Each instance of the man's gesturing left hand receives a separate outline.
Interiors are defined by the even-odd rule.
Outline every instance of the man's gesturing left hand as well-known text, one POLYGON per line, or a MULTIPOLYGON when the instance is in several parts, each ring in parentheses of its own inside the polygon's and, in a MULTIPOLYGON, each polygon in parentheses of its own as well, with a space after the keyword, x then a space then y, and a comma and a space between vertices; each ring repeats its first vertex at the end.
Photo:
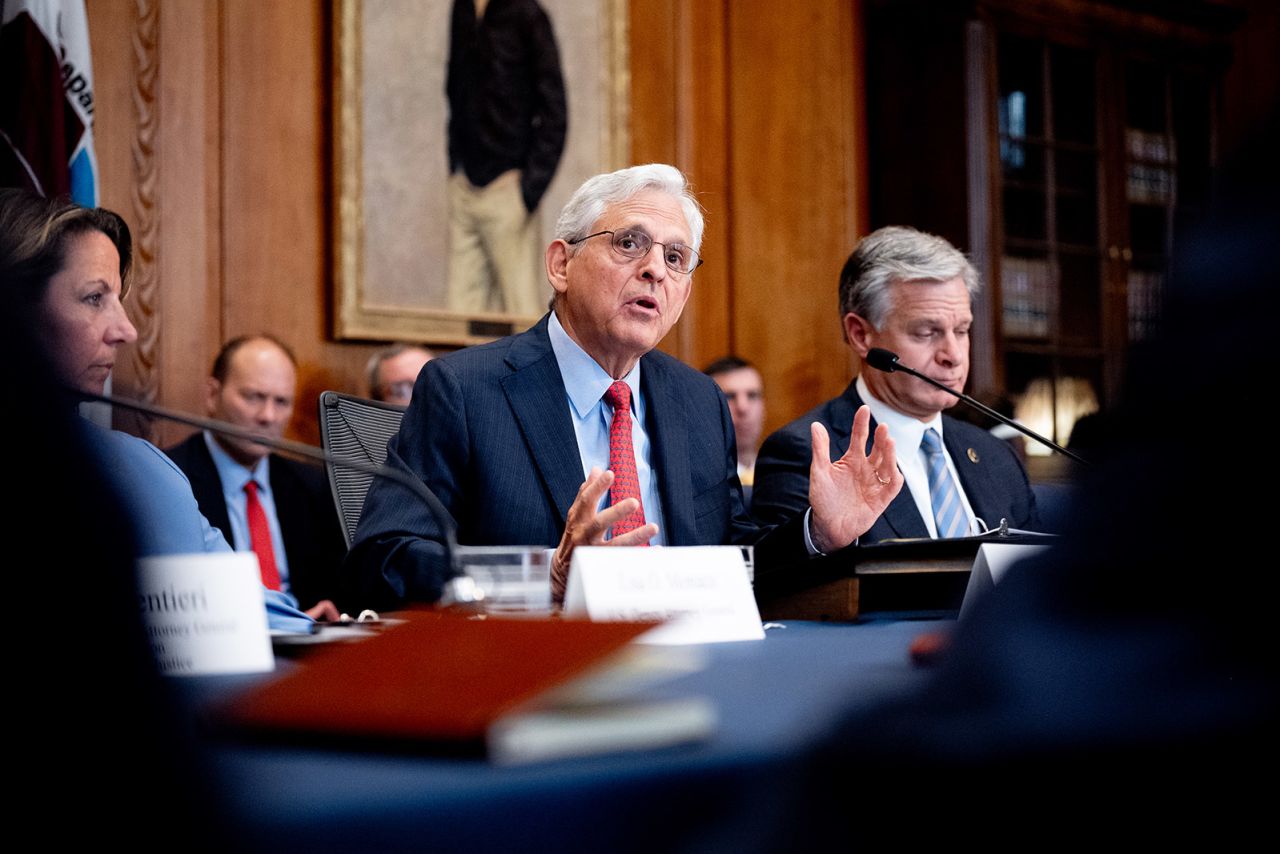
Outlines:
POLYGON ((884 423, 878 426, 870 453, 864 454, 869 431, 870 409, 864 405, 855 413, 848 451, 835 462, 830 461, 829 438, 824 426, 816 422, 811 425, 812 457, 809 486, 809 499, 811 507, 810 532, 814 545, 820 552, 829 553, 852 543, 873 525, 902 487, 904 480, 896 465, 894 444, 884 423))

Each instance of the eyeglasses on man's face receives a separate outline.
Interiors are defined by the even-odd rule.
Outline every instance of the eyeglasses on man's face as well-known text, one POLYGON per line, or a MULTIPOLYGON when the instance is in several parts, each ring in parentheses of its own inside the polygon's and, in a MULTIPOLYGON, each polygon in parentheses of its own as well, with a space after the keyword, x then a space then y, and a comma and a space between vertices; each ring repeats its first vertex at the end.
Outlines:
POLYGON ((666 266, 674 272, 682 274, 691 274, 704 260, 691 248, 681 243, 658 243, 642 230, 634 229, 601 231, 577 239, 566 241, 573 246, 598 236, 607 235, 611 236, 611 245, 615 252, 628 259, 638 259, 646 257, 655 243, 662 248, 662 257, 666 266))
POLYGON ((384 401, 406 401, 411 398, 415 382, 414 380, 401 380, 388 383, 383 383, 378 386, 378 390, 382 395, 380 399, 384 401))

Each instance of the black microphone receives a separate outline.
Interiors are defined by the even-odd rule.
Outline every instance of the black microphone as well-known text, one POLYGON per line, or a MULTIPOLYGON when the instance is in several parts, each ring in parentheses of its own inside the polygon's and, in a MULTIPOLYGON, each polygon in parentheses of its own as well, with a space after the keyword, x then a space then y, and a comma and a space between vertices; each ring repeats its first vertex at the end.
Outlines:
POLYGON ((365 461, 337 459, 320 448, 291 440, 273 438, 223 421, 192 415, 176 410, 112 395, 101 395, 75 390, 69 393, 80 399, 106 403, 161 419, 172 421, 259 444, 281 452, 331 465, 350 468, 377 477, 384 477, 405 487, 424 501, 441 529, 449 565, 454 566, 459 553, 454 520, 437 496, 419 479, 384 465, 379 466, 365 461))
POLYGON ((1044 445, 1086 466, 1091 465, 1088 460, 1024 426, 1018 422, 999 413, 963 392, 958 392, 926 375, 900 363, 898 354, 883 348, 870 348, 865 359, 871 367, 886 373, 901 371, 952 395, 988 416, 1017 430, 1044 445))

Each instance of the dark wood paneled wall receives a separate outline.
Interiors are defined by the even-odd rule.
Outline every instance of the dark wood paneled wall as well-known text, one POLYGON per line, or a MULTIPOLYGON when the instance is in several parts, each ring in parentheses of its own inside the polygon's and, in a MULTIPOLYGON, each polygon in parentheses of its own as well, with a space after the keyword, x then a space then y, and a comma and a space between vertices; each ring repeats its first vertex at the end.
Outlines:
POLYGON ((690 176, 707 211, 706 264, 699 272, 685 316, 663 346, 696 367, 731 351, 758 364, 764 374, 768 406, 767 430, 771 430, 841 390, 852 374, 836 308, 838 272, 867 219, 861 48, 861 3, 809 2, 786 7, 754 2, 678 0, 631 0, 633 151, 636 161, 663 160, 678 165, 690 176))
POLYGON ((766 379, 769 431, 842 390, 851 375, 850 353, 843 340, 837 297, 839 272, 867 221, 866 160, 861 134, 863 101, 859 3, 817 2, 780 7, 753 3, 733 5, 730 30, 732 134, 730 144, 734 224, 733 257, 736 281, 732 327, 737 348, 761 365, 766 379))
MULTIPOLYGON (((329 168, 330 40, 329 3, 314 2, 95 0, 88 4, 98 99, 96 137, 102 175, 102 203, 126 215, 138 244, 136 289, 126 301, 141 335, 131 359, 116 371, 116 390, 199 412, 207 370, 221 341, 236 335, 267 330, 293 345, 300 362, 300 387, 291 436, 318 442, 315 406, 324 388, 360 390, 363 365, 376 345, 336 343, 330 337, 329 168)), ((148 425, 126 418, 123 426, 166 445, 188 432, 172 425, 148 425)))
MULTIPOLYGON (((322 388, 360 389, 363 364, 376 345, 334 342, 330 336, 331 5, 323 0, 263 3, 252 0, 93 0, 88 4, 97 88, 96 133, 104 204, 123 213, 135 228, 139 259, 135 290, 128 302, 142 335, 129 360, 117 370, 116 388, 181 408, 198 410, 208 364, 222 339, 264 329, 293 343, 301 364, 301 389, 291 435, 316 442, 315 403, 322 388)), ((787 5, 739 0, 629 0, 632 160, 672 162, 688 172, 707 211, 706 266, 698 272, 686 314, 662 346, 697 367, 730 350, 759 363, 766 378, 770 430, 841 389, 852 371, 835 310, 837 271, 868 221, 861 2, 819 0, 787 5)), ((1275 54, 1266 50, 1277 19, 1269 4, 1249 0, 1245 6, 1266 37, 1247 24, 1237 40, 1241 61, 1227 80, 1224 126, 1239 136, 1269 102, 1255 93, 1275 91, 1275 54)), ((185 431, 130 422, 125 426, 168 443, 185 431)))
MULTIPOLYGON (((137 289, 128 302, 142 334, 133 358, 117 371, 116 388, 183 409, 198 410, 208 365, 222 339, 263 329, 292 343, 300 360, 300 393, 291 435, 316 442, 315 404, 321 389, 360 389, 362 367, 375 345, 333 342, 330 335, 330 3, 320 2, 259 3, 252 0, 93 0, 89 6, 98 99, 97 141, 102 167, 103 204, 124 213, 140 237, 137 289)), ((839 390, 850 374, 835 308, 837 272, 865 220, 859 3, 822 0, 793 6, 724 0, 632 0, 629 6, 633 161, 669 161, 688 171, 707 213, 706 266, 699 271, 686 314, 663 346, 697 367, 731 350, 760 364, 767 382, 770 429, 839 390)), ((186 432, 176 427, 128 422, 126 426, 167 444, 186 432)))

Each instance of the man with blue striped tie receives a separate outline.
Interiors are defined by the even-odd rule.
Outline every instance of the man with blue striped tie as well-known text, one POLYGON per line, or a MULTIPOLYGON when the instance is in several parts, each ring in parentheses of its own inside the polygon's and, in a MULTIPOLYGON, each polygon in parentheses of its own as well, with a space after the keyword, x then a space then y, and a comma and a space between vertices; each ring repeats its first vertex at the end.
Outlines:
POLYGON ((867 367, 867 353, 874 347, 896 352, 901 362, 959 392, 968 377, 972 298, 979 288, 978 273, 962 252, 942 238, 905 227, 891 226, 875 231, 860 241, 841 272, 840 303, 846 340, 861 360, 862 369, 843 394, 780 429, 765 441, 757 461, 752 513, 759 521, 772 524, 802 512, 807 505, 811 423, 821 422, 831 435, 830 452, 837 459, 849 446, 852 415, 864 403, 871 409, 872 425, 885 424, 894 441, 905 486, 872 528, 859 539, 863 544, 889 538, 956 537, 997 526, 1005 518, 1011 527, 1035 530, 1040 521, 1025 471, 1008 444, 981 429, 941 414, 956 398, 904 372, 885 373, 867 367))

